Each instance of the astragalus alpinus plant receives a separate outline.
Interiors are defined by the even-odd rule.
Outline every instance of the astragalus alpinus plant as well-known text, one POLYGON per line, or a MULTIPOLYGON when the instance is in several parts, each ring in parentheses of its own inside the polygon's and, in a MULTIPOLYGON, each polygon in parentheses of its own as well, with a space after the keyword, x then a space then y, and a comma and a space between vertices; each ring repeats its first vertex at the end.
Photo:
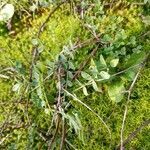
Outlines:
POLYGON ((0 5, 0 108, 0 149, 17 149, 21 150, 28 149, 60 149, 103 150, 131 148, 136 149, 148 149, 149 143, 147 134, 149 121, 148 101, 149 93, 149 47, 149 4, 127 1, 118 1, 80 0, 45 1, 47 0, 23 1, 8 0, 7 2, 3 1, 0 5))

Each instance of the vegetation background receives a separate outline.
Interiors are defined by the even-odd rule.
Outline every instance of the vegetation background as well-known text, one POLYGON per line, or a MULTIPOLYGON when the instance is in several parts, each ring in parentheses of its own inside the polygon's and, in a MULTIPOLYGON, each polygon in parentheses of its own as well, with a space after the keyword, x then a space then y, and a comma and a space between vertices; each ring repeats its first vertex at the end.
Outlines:
POLYGON ((116 149, 125 150, 150 150, 149 120, 150 114, 149 92, 150 88, 150 65, 149 61, 150 39, 150 0, 143 0, 89 0, 1 0, 0 3, 0 149, 5 150, 43 150, 47 149, 84 150, 112 150, 116 149))

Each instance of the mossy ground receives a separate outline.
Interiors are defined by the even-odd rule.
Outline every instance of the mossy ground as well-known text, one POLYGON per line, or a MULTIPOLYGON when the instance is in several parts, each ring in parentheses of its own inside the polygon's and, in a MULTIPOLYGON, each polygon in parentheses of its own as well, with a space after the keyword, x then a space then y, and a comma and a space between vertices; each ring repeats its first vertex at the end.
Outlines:
MULTIPOLYGON (((105 127, 104 126, 97 117, 96 117, 88 110, 86 108, 79 105, 75 105, 75 108, 79 110, 80 114, 79 115, 81 118, 81 122, 83 126, 83 135, 84 144, 79 140, 76 139, 76 137, 69 137, 75 139, 73 142, 77 149, 97 150, 101 149, 104 150, 108 149, 109 150, 109 145, 111 142, 112 146, 111 149, 115 149, 120 141, 120 134, 122 123, 123 116, 127 99, 126 98, 121 102, 117 104, 113 103, 112 102, 107 95, 103 96, 102 94, 90 94, 89 99, 83 98, 83 101, 100 115, 111 129, 112 137, 112 141, 110 142, 109 135, 105 127)), ((149 100, 150 94, 149 96, 150 84, 150 70, 148 66, 144 69, 143 69, 141 73, 135 86, 131 96, 131 100, 128 106, 128 110, 124 131, 124 139, 128 138, 129 134, 136 130, 144 121, 148 119, 150 115, 149 106, 149 100)), ((127 149, 148 150, 150 146, 148 141, 149 137, 149 128, 147 125, 145 128, 138 133, 136 137, 129 142, 130 143, 126 145, 127 149)))
MULTIPOLYGON (((101 116, 111 130, 112 138, 111 140, 106 129, 99 119, 91 112, 78 103, 72 102, 73 109, 72 107, 73 112, 78 113, 82 126, 82 132, 79 139, 74 133, 69 133, 67 138, 77 149, 86 150, 106 150, 115 149, 120 142, 120 134, 124 110, 127 101, 126 96, 120 103, 115 103, 111 101, 105 90, 101 93, 94 92, 89 88, 90 93, 88 97, 83 96, 83 93, 79 92, 77 96, 85 103, 92 108, 95 112, 101 116)), ((28 80, 31 57, 31 53, 33 45, 32 43, 39 26, 45 19, 49 11, 45 11, 43 15, 37 16, 32 20, 31 25, 33 26, 20 26, 25 23, 23 20, 19 21, 15 24, 13 30, 17 33, 14 35, 9 35, 9 32, 3 24, 0 39, 0 69, 2 70, 6 68, 22 65, 26 71, 25 73, 28 80)), ((40 42, 42 50, 39 60, 39 69, 41 65, 46 66, 47 61, 52 60, 61 50, 64 46, 78 38, 85 39, 89 36, 89 33, 84 31, 79 20, 75 16, 66 14, 68 7, 64 7, 64 9, 60 9, 51 19, 47 25, 46 31, 43 31, 40 42)), ((131 95, 131 100, 128 106, 128 111, 124 131, 124 136, 125 140, 136 128, 138 128, 143 121, 148 119, 150 115, 149 107, 150 73, 149 64, 142 70, 131 95)), ((12 131, 8 140, 6 140, 3 149, 18 149, 22 150, 26 148, 29 149, 37 149, 43 144, 43 149, 47 149, 43 142, 41 138, 40 138, 36 129, 41 128, 47 130, 51 122, 52 116, 47 115, 42 108, 38 108, 35 104, 29 110, 30 119, 33 120, 31 128, 20 128, 22 129, 12 131), (36 128, 33 127, 37 124, 36 128)), ((14 106, 14 99, 18 99, 18 95, 12 91, 13 85, 23 76, 12 75, 11 72, 6 72, 10 79, 0 79, 0 121, 3 122, 9 115, 14 106)), ((120 17, 123 15, 130 15, 128 19, 128 24, 126 24, 125 29, 128 36, 133 34, 135 35, 142 30, 142 25, 136 13, 135 8, 131 8, 129 12, 127 8, 117 12, 120 17), (130 30, 126 30, 127 27, 130 30)), ((150 136, 148 135, 149 127, 145 127, 126 147, 130 150, 134 149, 139 150, 149 150, 150 148, 149 140, 150 136)), ((28 114, 25 114, 25 104, 19 104, 12 112, 18 115, 11 118, 13 123, 19 122, 19 120, 28 120, 28 114)), ((114 14, 110 11, 105 19, 101 22, 99 30, 103 33, 103 32, 108 34, 105 30, 109 30, 114 22, 114 20, 110 20, 114 14)), ((75 58, 75 65, 78 66, 86 57, 91 49, 92 44, 86 48, 80 49, 75 58)), ((45 84, 48 92, 49 102, 53 103, 55 96, 56 89, 54 87, 55 83, 49 82, 45 84)), ((124 22, 121 26, 118 18, 118 22, 114 25, 118 28, 124 26, 124 22)), ((116 30, 115 30, 109 35, 113 37, 116 34, 116 30)), ((146 50, 149 48, 147 40, 144 47, 146 50)), ((128 37, 124 42, 128 41, 128 37)))

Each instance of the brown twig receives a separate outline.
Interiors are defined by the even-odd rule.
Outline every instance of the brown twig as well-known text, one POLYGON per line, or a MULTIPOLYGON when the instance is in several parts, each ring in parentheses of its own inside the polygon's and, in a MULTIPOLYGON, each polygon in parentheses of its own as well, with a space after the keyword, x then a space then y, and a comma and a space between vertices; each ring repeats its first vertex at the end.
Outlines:
MULTIPOLYGON (((135 2, 134 3, 130 3, 130 5, 136 5, 141 6, 146 5, 146 3, 142 3, 138 2, 140 3, 136 2, 138 3, 135 2)), ((111 3, 105 3, 102 5, 107 6, 109 6, 113 4, 111 3)))
POLYGON ((8 127, 4 129, 7 131, 3 132, 3 135, 6 134, 4 138, 4 136, 2 137, 1 135, 0 144, 2 148, 2 143, 7 139, 14 130, 18 130, 19 129, 24 128, 24 129, 28 127, 28 125, 26 124, 22 124, 18 125, 18 124, 13 126, 10 124, 11 125, 7 126, 8 127))
POLYGON ((64 4, 64 3, 68 1, 66 0, 64 0, 58 4, 49 14, 44 22, 43 22, 38 31, 37 35, 38 39, 46 26, 47 23, 51 17, 56 11, 56 10, 60 8, 60 6, 64 4))
POLYGON ((123 143, 123 135, 125 123, 126 118, 128 109, 128 105, 130 101, 130 98, 132 90, 136 82, 142 68, 141 66, 139 69, 139 70, 136 75, 130 87, 129 88, 128 92, 127 90, 128 94, 127 101, 125 108, 123 119, 121 130, 121 136, 120 134, 121 138, 120 150, 124 150, 123 143))
MULTIPOLYGON (((51 17, 56 11, 56 10, 60 8, 61 6, 62 5, 66 2, 68 1, 66 0, 62 1, 48 14, 48 15, 46 19, 39 28, 38 32, 37 33, 37 38, 39 39, 41 34, 44 30, 46 28, 46 24, 47 24, 51 17)), ((38 45, 37 45, 33 47, 32 52, 32 58, 30 66, 29 81, 31 83, 32 83, 33 73, 34 66, 35 66, 38 55, 38 45)), ((27 102, 26 109, 28 112, 28 106, 29 100, 31 97, 32 92, 29 92, 29 96, 27 102)))
MULTIPOLYGON (((67 1, 63 1, 56 6, 48 15, 46 19, 39 28, 38 32, 37 33, 37 38, 40 38, 41 33, 43 32, 46 26, 46 25, 51 17, 56 11, 59 7, 60 9, 60 6, 66 2, 68 1, 66 0, 67 1)), ((35 46, 32 51, 32 59, 31 63, 30 67, 31 65, 30 70, 30 74, 29 81, 32 82, 32 78, 33 70, 35 64, 36 58, 37 60, 38 50, 38 46, 35 46)))
MULTIPOLYGON (((150 120, 145 120, 147 121, 143 121, 145 122, 143 123, 135 130, 128 136, 126 140, 124 140, 122 146, 123 144, 123 147, 135 138, 136 136, 142 129, 150 124, 150 120)), ((116 149, 119 150, 119 149, 121 146, 120 144, 116 149)))
POLYGON ((97 38, 94 37, 80 43, 78 43, 72 48, 75 49, 82 48, 89 45, 99 43, 101 41, 97 40, 100 36, 101 35, 97 35, 97 38))
POLYGON ((63 150, 63 146, 64 146, 66 134, 66 130, 65 117, 63 121, 62 119, 62 137, 60 146, 60 150, 63 150))
POLYGON ((55 139, 57 135, 59 129, 60 119, 60 114, 57 114, 57 118, 56 129, 54 134, 52 138, 51 139, 51 140, 48 144, 48 150, 51 150, 55 139))
POLYGON ((48 145, 48 150, 51 150, 53 144, 58 132, 60 121, 61 123, 61 117, 59 113, 61 111, 61 107, 62 103, 61 105, 62 101, 61 94, 62 90, 61 79, 61 71, 62 67, 61 64, 58 68, 57 76, 58 80, 58 95, 56 109, 57 114, 56 119, 57 123, 56 124, 56 129, 54 134, 52 138, 51 139, 50 143, 48 145))
MULTIPOLYGON (((61 68, 62 70, 61 64, 58 69, 57 75, 58 79, 58 84, 59 82, 58 87, 58 93, 57 104, 56 108, 58 112, 61 110, 62 99, 61 96, 62 87, 61 82, 61 68)), ((56 116, 57 121, 56 128, 55 132, 52 138, 51 139, 50 143, 48 144, 48 148, 49 150, 51 149, 55 139, 58 133, 59 125, 62 119, 60 118, 60 114, 57 113, 57 118, 56 116)), ((66 133, 65 122, 64 120, 62 127, 62 138, 60 146, 60 150, 62 150, 64 145, 66 133)), ((80 44, 78 44, 73 48, 76 49, 82 47, 90 43, 95 40, 95 38, 91 38, 93 39, 90 39, 80 44)), ((90 56, 93 56, 95 54, 98 47, 94 50, 93 50, 90 56)))
MULTIPOLYGON (((19 100, 18 102, 13 105, 13 106, 9 111, 9 113, 8 113, 6 118, 8 119, 5 119, 5 120, 1 127, 0 128, 0 134, 2 134, 10 120, 11 120, 11 115, 15 112, 13 112, 15 107, 17 107, 19 103, 19 100)), ((20 97, 21 100, 23 96, 23 92, 20 97)))
MULTIPOLYGON (((25 105, 26 103, 26 102, 22 100, 23 101, 10 101, 4 102, 0 102, 0 106, 4 106, 7 105, 8 107, 8 104, 17 104, 15 103, 25 105)), ((32 105, 32 102, 28 103, 31 105, 32 105)))
POLYGON ((150 53, 149 53, 144 60, 139 69, 133 81, 130 86, 128 92, 127 90, 128 95, 127 100, 125 107, 123 118, 123 120, 121 130, 120 137, 121 137, 120 141, 121 139, 120 143, 121 142, 120 146, 120 150, 124 150, 123 140, 124 142, 123 137, 123 135, 125 123, 126 118, 128 109, 128 105, 130 101, 130 99, 131 93, 136 82, 142 69, 145 65, 147 60, 149 57, 150 53))

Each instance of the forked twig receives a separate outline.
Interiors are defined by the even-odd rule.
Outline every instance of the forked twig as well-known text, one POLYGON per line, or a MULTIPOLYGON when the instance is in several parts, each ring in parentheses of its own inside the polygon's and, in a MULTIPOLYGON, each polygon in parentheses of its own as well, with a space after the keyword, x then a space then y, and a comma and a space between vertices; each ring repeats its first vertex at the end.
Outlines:
MULTIPOLYGON (((64 4, 64 3, 68 1, 66 0, 61 2, 48 14, 48 15, 46 19, 39 28, 38 32, 37 33, 37 38, 40 38, 41 33, 43 32, 46 26, 46 25, 51 17, 56 11, 59 7, 60 9, 60 6, 64 4)), ((38 54, 38 46, 35 46, 32 51, 32 58, 30 70, 30 74, 29 81, 32 82, 32 78, 33 70, 35 63, 35 62, 37 58, 36 58, 38 54)))
POLYGON ((54 134, 53 137, 52 137, 50 142, 48 142, 48 150, 51 150, 55 139, 57 135, 59 129, 60 119, 60 114, 57 114, 57 118, 56 129, 54 134))
POLYGON ((60 115, 61 114, 57 113, 61 111, 61 101, 62 103, 61 96, 62 87, 61 82, 61 64, 58 68, 57 76, 58 80, 58 95, 56 109, 57 114, 56 115, 56 121, 57 121, 56 125, 56 129, 54 134, 52 138, 51 139, 50 143, 48 145, 48 150, 51 150, 53 144, 58 132, 59 126, 61 119, 60 115))
POLYGON ((121 130, 121 135, 120 133, 121 139, 120 143, 121 142, 120 150, 124 150, 123 145, 123 134, 125 122, 127 114, 128 109, 128 105, 130 101, 130 98, 133 87, 140 73, 141 69, 141 66, 133 81, 128 91, 127 90, 128 94, 127 101, 125 108, 123 119, 121 130))
MULTIPOLYGON (((41 34, 44 30, 46 26, 46 25, 50 19, 52 15, 56 12, 56 10, 60 8, 61 6, 62 5, 66 2, 68 1, 66 0, 62 1, 48 14, 48 15, 46 19, 39 28, 38 32, 37 33, 37 38, 39 39, 41 34)), ((29 81, 31 83, 32 83, 33 73, 34 66, 35 66, 38 55, 38 46, 37 44, 34 48, 33 46, 32 53, 32 58, 30 66, 29 81)), ((28 105, 30 97, 31 97, 32 92, 33 91, 29 92, 29 97, 28 97, 26 109, 28 110, 28 105)))
MULTIPOLYGON (((136 136, 142 129, 150 124, 150 120, 145 120, 147 121, 143 121, 145 122, 143 123, 135 130, 128 136, 126 140, 124 140, 122 145, 124 146, 130 142, 132 140, 134 140, 132 139, 136 137, 136 136)), ((118 150, 121 146, 120 144, 116 149, 118 150)))
POLYGON ((136 82, 142 69, 145 65, 147 60, 148 59, 150 54, 148 54, 141 65, 136 75, 135 76, 135 77, 129 88, 130 89, 126 92, 128 93, 127 100, 124 112, 122 124, 120 136, 120 150, 124 150, 124 146, 123 142, 124 140, 123 139, 123 135, 125 123, 126 118, 128 109, 128 105, 130 101, 130 99, 131 93, 136 82))

